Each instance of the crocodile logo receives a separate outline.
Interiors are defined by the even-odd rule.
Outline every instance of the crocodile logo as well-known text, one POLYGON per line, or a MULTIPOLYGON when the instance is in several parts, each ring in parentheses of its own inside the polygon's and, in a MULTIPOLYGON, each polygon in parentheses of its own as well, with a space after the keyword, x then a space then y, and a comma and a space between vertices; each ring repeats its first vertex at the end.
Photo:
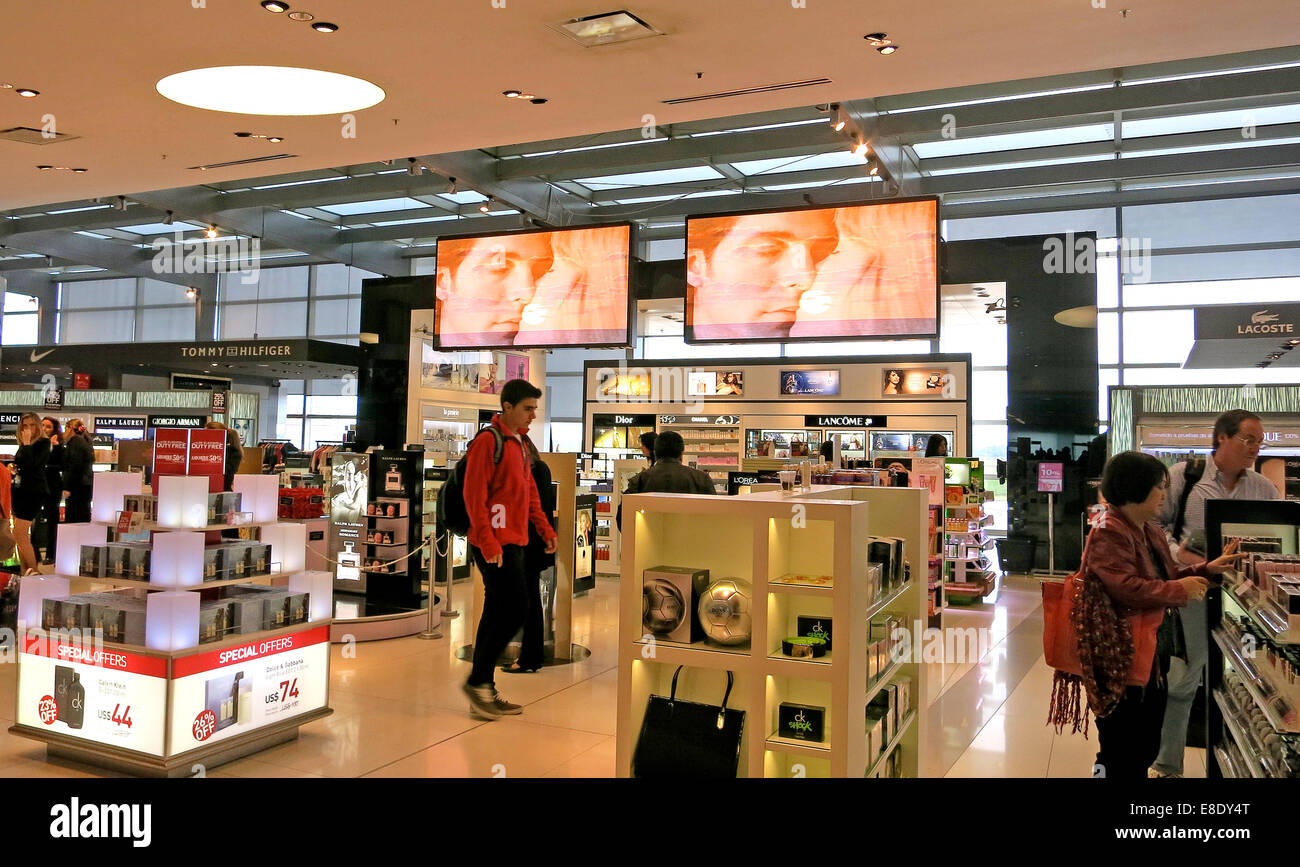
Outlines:
POLYGON ((1251 319, 1252 324, 1259 325, 1277 321, 1281 317, 1277 314, 1274 314, 1267 310, 1263 310, 1252 314, 1251 319))

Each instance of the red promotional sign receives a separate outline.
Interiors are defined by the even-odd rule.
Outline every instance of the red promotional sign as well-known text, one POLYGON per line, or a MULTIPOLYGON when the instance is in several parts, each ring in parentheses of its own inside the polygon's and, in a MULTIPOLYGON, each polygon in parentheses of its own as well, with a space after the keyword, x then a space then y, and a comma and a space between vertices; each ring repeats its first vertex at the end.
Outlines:
POLYGON ((329 626, 322 626, 285 636, 256 641, 212 651, 181 657, 173 662, 173 677, 178 679, 190 675, 209 671, 288 651, 301 649, 329 641, 329 626))
POLYGON ((87 390, 91 388, 91 378, 90 374, 84 373, 74 373, 74 390, 87 390))
POLYGON ((158 478, 165 475, 186 475, 187 469, 190 431, 186 429, 161 429, 156 429, 154 443, 153 481, 156 494, 158 478))
MULTIPOLYGON (((23 652, 60 661, 90 665, 106 669, 162 678, 167 675, 167 659, 97 646, 93 642, 71 643, 45 637, 37 631, 26 636, 23 652)), ((89 630, 84 630, 85 634, 89 635, 89 630)))
POLYGON ((191 430, 189 434, 188 459, 188 474, 192 476, 206 476, 215 481, 209 488, 210 492, 223 490, 226 441, 227 435, 225 430, 191 430))

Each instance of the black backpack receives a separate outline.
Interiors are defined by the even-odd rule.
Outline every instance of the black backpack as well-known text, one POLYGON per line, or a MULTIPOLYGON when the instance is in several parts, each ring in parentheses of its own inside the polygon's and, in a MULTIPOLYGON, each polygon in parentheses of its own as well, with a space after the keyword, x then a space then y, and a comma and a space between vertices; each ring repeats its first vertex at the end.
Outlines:
MULTIPOLYGON (((447 480, 437 492, 436 519, 439 533, 448 531, 462 537, 468 536, 470 528, 470 522, 463 495, 463 484, 468 455, 468 448, 466 454, 459 459, 453 468, 447 480)), ((494 465, 499 464, 503 456, 505 441, 504 435, 494 426, 479 431, 475 438, 489 430, 495 439, 494 465)))

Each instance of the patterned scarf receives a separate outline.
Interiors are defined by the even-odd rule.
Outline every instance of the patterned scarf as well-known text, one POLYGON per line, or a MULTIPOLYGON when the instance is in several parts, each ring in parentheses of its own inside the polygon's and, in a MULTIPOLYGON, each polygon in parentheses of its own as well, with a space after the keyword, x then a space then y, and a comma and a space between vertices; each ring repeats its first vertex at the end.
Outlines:
POLYGON ((1124 696, 1127 677, 1134 655, 1134 642, 1128 618, 1121 616, 1099 580, 1085 572, 1079 597, 1071 610, 1072 624, 1078 637, 1078 649, 1082 670, 1082 680, 1090 709, 1096 717, 1101 718, 1109 714, 1124 696))

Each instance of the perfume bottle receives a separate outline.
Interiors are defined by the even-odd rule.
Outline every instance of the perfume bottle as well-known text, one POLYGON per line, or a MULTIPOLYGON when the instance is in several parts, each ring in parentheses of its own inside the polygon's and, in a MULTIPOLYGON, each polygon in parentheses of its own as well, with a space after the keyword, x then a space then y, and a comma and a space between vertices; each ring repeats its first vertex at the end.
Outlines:
POLYGON ((243 677, 243 672, 237 672, 232 683, 231 694, 223 701, 223 706, 228 705, 229 713, 226 715, 232 718, 233 723, 237 724, 240 720, 239 714, 240 696, 240 688, 243 677))
POLYGON ((345 544, 345 550, 338 555, 339 566, 355 569, 359 568, 361 564, 361 555, 354 550, 354 543, 348 540, 345 544))
POLYGON ((69 710, 64 720, 70 728, 79 729, 83 726, 85 704, 85 689, 80 683, 79 674, 74 672, 70 683, 67 688, 69 710))
POLYGON ((253 702, 252 687, 251 682, 245 679, 241 679, 238 692, 236 719, 236 723, 248 723, 252 720, 253 702))

